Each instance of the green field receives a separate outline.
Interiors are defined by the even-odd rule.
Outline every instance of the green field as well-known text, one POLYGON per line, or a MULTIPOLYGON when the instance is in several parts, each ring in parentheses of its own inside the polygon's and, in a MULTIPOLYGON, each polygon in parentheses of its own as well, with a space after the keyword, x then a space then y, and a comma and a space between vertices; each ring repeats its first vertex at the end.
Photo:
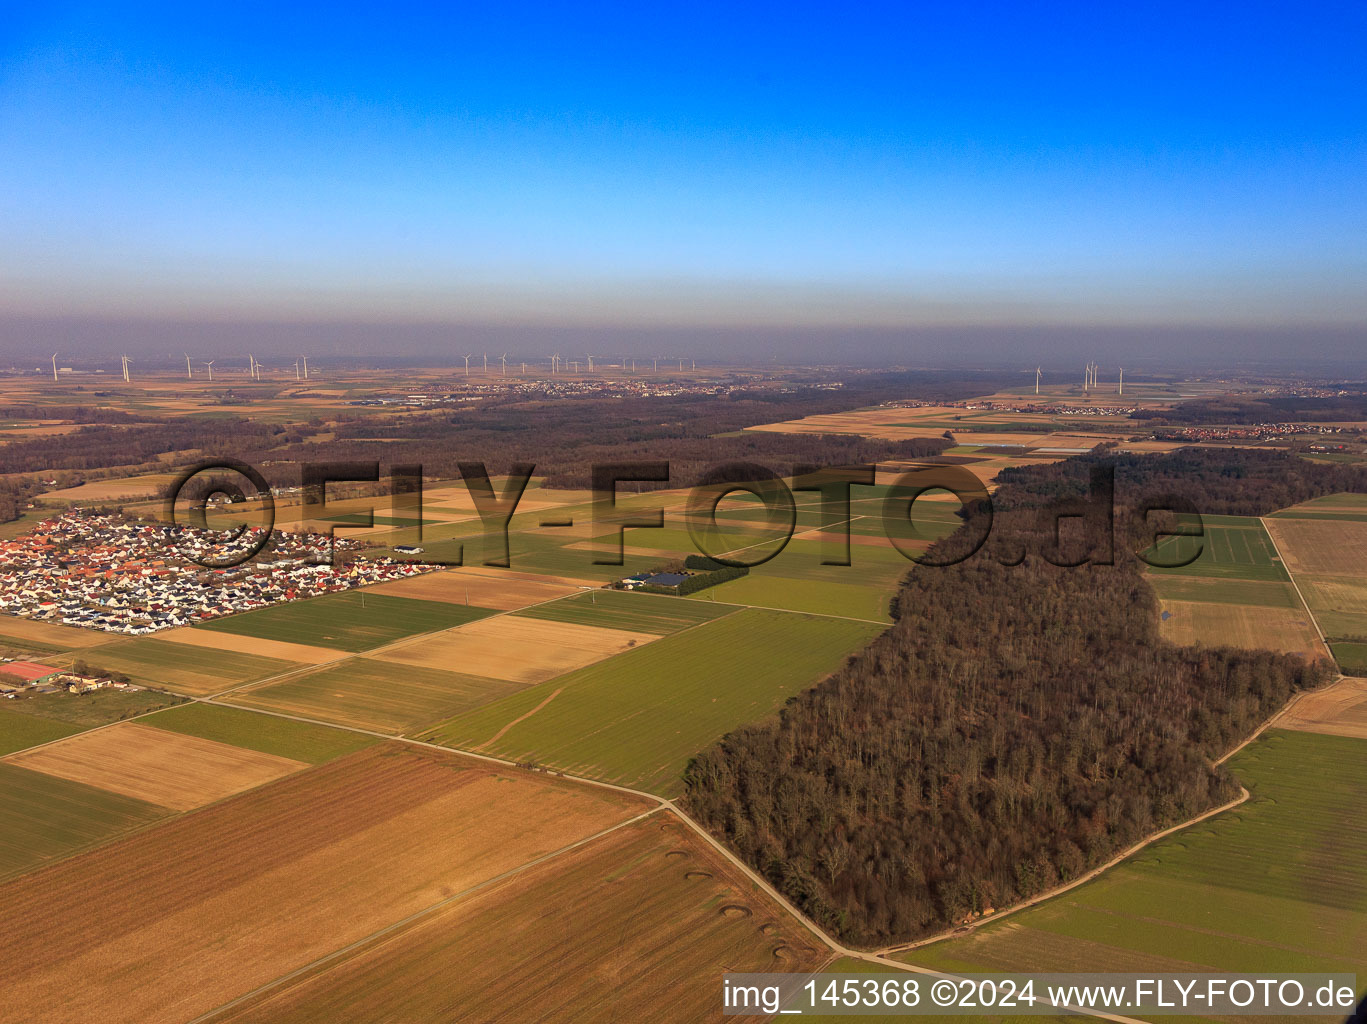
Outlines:
POLYGON ((561 600, 555 601, 514 612, 515 616, 663 635, 703 623, 737 610, 731 607, 702 604, 673 597, 608 590, 596 590, 561 600))
MULTIPOLYGON (((553 529, 536 533, 511 533, 509 543, 509 565, 513 570, 603 582, 609 582, 656 566, 669 557, 668 552, 648 556, 627 554, 621 566, 594 565, 594 558, 608 556, 606 541, 600 541, 601 551, 591 547, 573 548, 566 546, 583 538, 556 538, 553 529)), ((424 541, 424 558, 447 561, 461 557, 466 565, 484 564, 486 553, 484 541, 467 537, 463 539, 424 541)), ((632 531, 628 531, 627 547, 631 545, 632 531)), ((555 513, 547 511, 546 518, 552 517, 555 513)))
POLYGON ((0 762, 0 877, 30 870, 46 862, 167 815, 166 809, 121 795, 0 762))
POLYGON ((1254 606, 1300 609, 1302 605, 1293 586, 1289 582, 1285 583, 1231 579, 1212 579, 1172 574, 1154 573, 1149 575, 1148 580, 1160 598, 1167 600, 1193 601, 1254 606))
POLYGON ((893 590, 889 585, 862 585, 815 579, 798 579, 756 570, 748 576, 712 587, 691 596, 687 600, 702 604, 714 601, 802 612, 890 622, 888 610, 893 590))
POLYGON ((1148 568, 1149 572, 1158 575, 1183 575, 1208 577, 1214 579, 1236 579, 1260 581, 1286 581, 1290 578, 1277 556, 1265 529, 1257 519, 1229 517, 1205 517, 1204 537, 1166 536, 1148 556, 1171 562, 1188 559, 1199 551, 1199 555, 1189 564, 1175 568, 1148 568), (1238 526, 1214 525, 1212 520, 1239 522, 1238 526))
POLYGON ((84 658, 93 665, 126 674, 137 683, 162 686, 194 694, 209 694, 240 684, 269 677, 299 667, 297 663, 244 653, 219 650, 149 637, 141 637, 116 641, 87 652, 84 658))
POLYGON ((318 764, 380 742, 373 737, 242 709, 200 702, 192 702, 142 719, 142 724, 314 764, 318 764))
POLYGON ((1367 643, 1347 642, 1337 642, 1330 645, 1331 650, 1342 672, 1347 675, 1362 676, 1367 676, 1367 643))
POLYGON ((435 742, 553 766, 570 772, 664 794, 679 793, 681 773, 689 758, 731 729, 770 714, 788 698, 820 680, 881 631, 878 625, 763 610, 745 610, 534 686, 484 707, 444 722, 423 736, 435 742))
POLYGON ((72 694, 64 692, 45 694, 14 700, 12 710, 18 713, 72 725, 76 731, 117 722, 139 715, 180 704, 184 698, 164 692, 152 690, 126 691, 108 688, 82 694, 72 694))
POLYGON ((57 739, 81 731, 79 727, 45 718, 36 717, 11 710, 8 706, 0 706, 0 755, 8 754, 57 739))
MULTIPOLYGON (((1271 513, 1273 517, 1295 517, 1302 512, 1319 513, 1327 510, 1334 511, 1344 508, 1357 508, 1367 515, 1367 495, 1353 492, 1341 492, 1304 501, 1291 507, 1271 513)), ((1355 460, 1362 456, 1354 456, 1355 460)))
POLYGON ((450 628, 492 614, 491 610, 442 602, 350 591, 306 600, 288 602, 200 624, 195 627, 246 636, 327 647, 350 652, 359 652, 389 643, 407 636, 450 628))
POLYGON ((1356 972, 1367 983, 1367 824, 1360 812, 1367 798, 1367 740, 1273 730, 1232 759, 1229 767, 1253 794, 1246 804, 1152 845, 1128 861, 1069 893, 958 938, 907 952, 900 959, 943 970, 1124 971, 1356 972))
POLYGON ((1325 636, 1334 641, 1367 642, 1367 580, 1349 576, 1333 576, 1313 574, 1297 574, 1296 581, 1325 636))
POLYGON ((356 657, 334 666, 258 688, 232 693, 232 703, 259 707, 387 733, 410 733, 449 717, 480 706, 521 689, 522 684, 440 670, 356 657))

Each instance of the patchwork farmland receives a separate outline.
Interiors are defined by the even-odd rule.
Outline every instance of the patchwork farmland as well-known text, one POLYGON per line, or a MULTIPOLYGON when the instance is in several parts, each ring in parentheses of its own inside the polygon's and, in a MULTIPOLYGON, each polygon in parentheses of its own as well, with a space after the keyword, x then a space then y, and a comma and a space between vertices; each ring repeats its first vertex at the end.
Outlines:
POLYGON ((973 929, 970 934, 904 953, 904 961, 945 971, 1135 971, 1362 972, 1363 964, 1351 951, 1367 949, 1367 842, 1358 808, 1367 796, 1367 740, 1273 730, 1234 757, 1229 767, 1252 793, 1248 803, 1154 844, 1098 878, 1045 903, 973 929))
POLYGON ((437 1020, 454 1005, 469 1019, 598 1020, 607 1006, 617 1020, 656 1020, 667 1006, 670 1019, 701 1020, 716 1016, 718 965, 732 971, 814 970, 827 956, 807 932, 753 891, 734 869, 681 824, 656 816, 596 840, 545 865, 455 900, 399 931, 374 939, 207 1018, 215 1022, 290 1024, 324 1020, 368 1022, 437 1020), (503 952, 497 959, 481 956, 492 939, 503 952))
MULTIPOLYGON (((687 760, 736 727, 778 713, 788 698, 817 683, 891 623, 891 599, 912 564, 885 536, 903 527, 887 503, 889 470, 875 488, 856 488, 848 517, 822 509, 816 494, 796 491, 796 533, 779 554, 740 577, 684 598, 602 589, 633 572, 663 569, 696 549, 682 492, 622 493, 621 510, 664 508, 664 529, 628 528, 623 565, 594 564, 617 540, 583 493, 532 488, 510 524, 511 568, 500 568, 463 484, 428 490, 422 544, 426 558, 463 557, 466 564, 321 598, 295 601, 135 639, 85 638, 79 630, 18 620, 10 640, 34 653, 61 652, 196 699, 116 724, 97 696, 72 723, 0 706, 0 947, 6 967, 6 1020, 288 1020, 595 1019, 713 1018, 721 970, 817 970, 835 951, 660 798, 678 797, 687 760), (822 564, 842 553, 848 524, 852 566, 822 564)), ((1360 856, 1336 848, 1361 837, 1326 825, 1363 786, 1346 766, 1355 750, 1314 745, 1364 736, 1363 692, 1342 686, 1307 696, 1231 766, 1255 793, 1249 805, 1177 836, 1057 901, 905 956, 909 963, 1091 964, 1304 964, 1344 942, 1363 942, 1360 856), (1215 868, 1227 847, 1238 863, 1226 878, 1215 868), (1191 907, 1208 887, 1214 894, 1204 917, 1191 907)), ((1362 607, 1348 577, 1306 574, 1272 540, 1299 523, 1367 521, 1367 507, 1342 499, 1259 519, 1210 516, 1205 553, 1190 566, 1152 573, 1168 640, 1321 654, 1324 649, 1283 557, 1347 667, 1359 646, 1350 627, 1362 607)), ((1002 466, 1049 462, 1101 440, 1063 417, 945 407, 873 410, 798 426, 958 440, 945 454, 988 483, 1002 466)), ((378 504, 372 527, 340 533, 372 544, 359 558, 387 557, 417 536, 372 498, 341 498, 330 519, 353 528, 378 504)), ((720 504, 716 542, 752 557, 775 547, 763 507, 740 493, 720 504)), ((915 552, 956 528, 958 503, 930 493, 914 505, 915 552)), ((304 524, 302 506, 282 503, 282 522, 304 524)), ((804 879, 795 871, 779 886, 790 897, 804 879)), ((833 870, 813 857, 809 878, 833 870)))
MULTIPOLYGON (((630 797, 522 773, 504 773, 449 754, 379 745, 135 834, 103 849, 0 884, 0 954, 7 965, 5 1016, 30 1021, 184 1022, 402 919, 641 813, 649 805, 630 797)), ((105 820, 135 815, 128 802, 107 805, 105 820)))
POLYGON ((84 784, 33 771, 0 760, 0 878, 30 870, 149 823, 169 813, 165 808, 84 784))
POLYGON ((821 679, 882 630, 877 624, 746 608, 622 654, 606 662, 550 680, 439 725, 423 735, 427 740, 522 761, 532 761, 584 776, 669 795, 679 792, 681 772, 688 758, 728 730, 773 712, 784 700, 821 679))
POLYGON ((1367 563, 1367 523, 1359 519, 1362 495, 1335 495, 1288 509, 1266 519, 1266 526, 1281 552, 1300 592, 1319 625, 1342 672, 1353 674, 1367 673, 1367 563))
POLYGON ((235 691, 226 697, 235 704, 282 712, 352 727, 404 735, 465 710, 476 707, 519 689, 517 683, 359 656, 328 668, 296 675, 276 683, 235 691))
POLYGON ((204 623, 193 628, 232 634, 244 638, 241 650, 250 653, 253 648, 250 638, 305 644, 352 652, 364 651, 412 635, 445 629, 490 614, 489 609, 355 591, 276 605, 204 623))
POLYGON ((1313 617, 1281 563, 1276 547, 1260 520, 1225 516, 1205 517, 1204 538, 1171 537, 1160 543, 1149 556, 1157 560, 1176 561, 1198 555, 1190 565, 1169 569, 1149 568, 1148 575, 1161 604, 1160 635, 1178 645, 1229 646, 1298 654, 1313 660, 1328 656, 1313 617))

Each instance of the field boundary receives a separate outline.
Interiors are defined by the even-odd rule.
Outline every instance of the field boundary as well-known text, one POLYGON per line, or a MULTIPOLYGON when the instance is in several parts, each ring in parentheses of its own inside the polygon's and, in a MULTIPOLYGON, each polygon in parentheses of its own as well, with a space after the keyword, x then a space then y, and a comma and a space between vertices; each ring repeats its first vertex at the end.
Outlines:
POLYGON ((447 906, 535 867, 594 842, 621 829, 635 824, 661 811, 662 807, 653 807, 646 811, 558 849, 539 856, 440 900, 351 943, 294 970, 190 1020, 186 1024, 201 1024, 244 1003, 301 977, 322 966, 345 960, 349 954, 360 951, 363 947, 401 931, 447 906))
POLYGON ((1328 657, 1337 665, 1337 661, 1324 633, 1303 594, 1296 579, 1296 574, 1291 571, 1283 554, 1280 550, 1272 530, 1268 529, 1263 517, 1259 517, 1259 521, 1277 556, 1286 572, 1299 599, 1318 635, 1328 657))

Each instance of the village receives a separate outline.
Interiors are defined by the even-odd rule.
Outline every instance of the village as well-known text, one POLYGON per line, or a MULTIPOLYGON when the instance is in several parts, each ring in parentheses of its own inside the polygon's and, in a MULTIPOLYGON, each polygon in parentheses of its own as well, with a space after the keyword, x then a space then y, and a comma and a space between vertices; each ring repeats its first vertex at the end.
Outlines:
MULTIPOLYGON (((193 559, 223 552, 221 535, 209 530, 125 518, 111 513, 70 511, 41 522, 23 536, 0 542, 0 613, 129 635, 141 635, 289 601, 342 591, 432 571, 430 566, 384 558, 354 559, 330 565, 332 546, 344 551, 360 545, 320 534, 275 532, 259 558, 228 568, 205 568, 193 559)), ((237 542, 251 543, 251 531, 237 542)))

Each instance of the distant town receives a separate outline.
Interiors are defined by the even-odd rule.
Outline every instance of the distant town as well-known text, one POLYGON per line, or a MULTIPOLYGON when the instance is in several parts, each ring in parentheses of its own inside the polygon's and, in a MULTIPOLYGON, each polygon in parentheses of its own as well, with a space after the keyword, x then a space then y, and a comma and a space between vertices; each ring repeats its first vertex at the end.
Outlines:
MULTIPOLYGON (((29 533, 0 543, 0 613, 130 635, 142 635, 296 599, 302 599, 407 577, 432 570, 430 566, 384 558, 353 560, 345 564, 327 565, 331 540, 322 534, 277 532, 271 539, 267 560, 255 560, 230 568, 205 568, 193 559, 221 552, 222 535, 209 530, 129 519, 111 513, 70 511, 40 522, 29 533)), ((355 544, 338 539, 334 544, 343 551, 355 544)))

